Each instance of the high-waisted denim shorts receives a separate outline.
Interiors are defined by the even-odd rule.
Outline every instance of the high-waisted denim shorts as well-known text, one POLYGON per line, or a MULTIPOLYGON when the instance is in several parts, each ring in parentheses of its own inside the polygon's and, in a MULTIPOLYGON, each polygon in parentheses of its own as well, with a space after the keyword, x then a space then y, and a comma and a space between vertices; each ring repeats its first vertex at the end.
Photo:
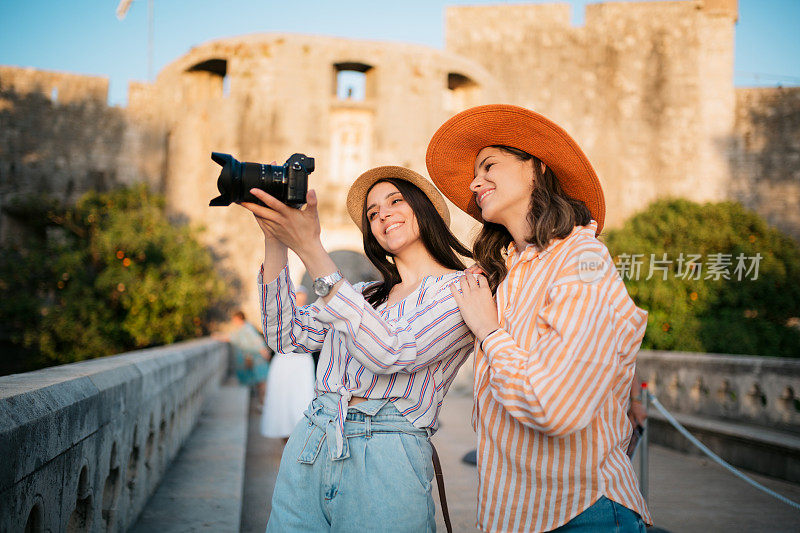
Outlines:
POLYGON ((435 531, 434 504, 431 494, 433 471, 431 459, 432 452, 426 431, 415 427, 403 417, 388 399, 369 400, 349 408, 344 425, 344 454, 335 458, 336 439, 335 435, 338 394, 326 393, 313 400, 284 449, 273 495, 271 513, 267 527, 268 532, 367 531, 426 532, 435 531))

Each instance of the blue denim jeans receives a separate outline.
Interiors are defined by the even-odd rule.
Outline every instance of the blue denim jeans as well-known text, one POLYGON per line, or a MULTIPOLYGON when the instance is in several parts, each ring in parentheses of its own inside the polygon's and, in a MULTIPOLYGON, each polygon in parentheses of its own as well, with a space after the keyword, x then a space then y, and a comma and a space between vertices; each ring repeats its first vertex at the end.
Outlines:
POLYGON ((603 496, 599 500, 567 523, 556 529, 552 532, 587 533, 646 533, 645 525, 639 514, 603 496))
POLYGON ((314 400, 293 432, 284 449, 274 491, 267 532, 309 532, 328 531, 341 532, 364 531, 435 532, 434 504, 431 493, 431 482, 433 478, 432 453, 426 431, 414 427, 387 399, 369 400, 349 408, 345 422, 344 454, 336 459, 335 420, 339 396, 325 393, 314 400))

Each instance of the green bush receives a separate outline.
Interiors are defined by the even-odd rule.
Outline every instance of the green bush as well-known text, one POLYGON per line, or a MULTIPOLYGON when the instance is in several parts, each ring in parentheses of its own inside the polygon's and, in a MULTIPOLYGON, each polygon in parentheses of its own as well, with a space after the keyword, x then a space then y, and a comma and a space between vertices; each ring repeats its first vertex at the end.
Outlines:
POLYGON ((72 208, 60 209, 52 203, 32 202, 23 209, 32 237, 3 248, 0 262, 0 333, 7 357, 13 354, 13 360, 4 360, 3 371, 17 371, 97 357, 137 348, 173 342, 207 333, 210 310, 226 301, 225 286, 214 268, 211 253, 197 241, 194 230, 185 225, 174 224, 166 217, 163 197, 151 194, 144 185, 108 193, 87 193, 72 208))
POLYGON ((760 217, 737 203, 727 202, 702 205, 684 200, 665 200, 655 202, 644 211, 629 219, 621 229, 608 231, 605 240, 630 293, 638 305, 650 313, 643 348, 757 355, 800 356, 800 330, 796 327, 800 313, 800 248, 792 239, 771 227, 760 217), (687 272, 688 254, 701 255, 697 261, 700 274, 690 274, 686 280, 678 271, 687 272), (632 254, 642 254, 640 277, 629 275, 632 254), (714 275, 707 269, 715 260, 728 277, 714 275), (663 272, 656 270, 648 281, 652 258, 654 267, 664 266, 668 268, 666 281, 663 272), (729 260, 730 264, 724 265, 718 259, 729 260), (758 262, 757 278, 753 268, 758 262), (736 271, 740 262, 744 269, 736 271), (712 254, 731 254, 716 257, 712 254))

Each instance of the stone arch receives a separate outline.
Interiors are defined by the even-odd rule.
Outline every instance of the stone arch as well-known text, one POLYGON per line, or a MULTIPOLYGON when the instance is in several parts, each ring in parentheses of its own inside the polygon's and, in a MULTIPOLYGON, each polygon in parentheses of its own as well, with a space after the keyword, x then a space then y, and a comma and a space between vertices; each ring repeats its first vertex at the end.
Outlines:
POLYGON ((211 58, 196 63, 185 70, 184 75, 184 97, 189 100, 205 100, 227 96, 228 90, 228 63, 226 59, 218 58, 211 58))
POLYGON ((145 464, 148 469, 152 468, 153 464, 153 456, 155 445, 155 433, 154 418, 152 412, 149 419, 148 433, 145 446, 145 464))
POLYGON ((188 72, 192 72, 205 71, 216 75, 223 78, 227 73, 227 60, 216 58, 214 59, 209 59, 195 64, 187 69, 188 72))
POLYGON ((171 449, 174 445, 175 440, 176 442, 175 435, 175 409, 171 408, 170 410, 168 427, 167 432, 168 442, 171 449))
POLYGON ((26 533, 40 533, 44 530, 43 525, 43 515, 41 502, 37 501, 32 506, 25 524, 24 531, 26 533))
POLYGON ((88 466, 84 464, 80 471, 75 506, 67 524, 66 533, 74 533, 92 531, 93 513, 92 491, 89 479, 88 466))
POLYGON ((134 425, 134 426, 130 452, 126 468, 125 483, 130 493, 130 500, 133 501, 134 497, 134 490, 138 473, 138 469, 140 452, 140 448, 138 440, 138 424, 134 425))
POLYGON ((167 435, 167 424, 168 418, 165 405, 161 408, 161 413, 159 425, 159 444, 158 442, 159 451, 162 455, 166 453, 167 435))
POLYGON ((109 458, 109 470, 105 480, 103 488, 101 513, 106 532, 114 529, 116 518, 116 513, 117 501, 120 490, 120 467, 117 450, 117 443, 113 441, 109 458))
POLYGON ((476 105, 480 102, 480 88, 479 84, 466 75, 456 72, 449 72, 447 75, 447 82, 444 97, 443 107, 450 112, 456 113, 476 105))

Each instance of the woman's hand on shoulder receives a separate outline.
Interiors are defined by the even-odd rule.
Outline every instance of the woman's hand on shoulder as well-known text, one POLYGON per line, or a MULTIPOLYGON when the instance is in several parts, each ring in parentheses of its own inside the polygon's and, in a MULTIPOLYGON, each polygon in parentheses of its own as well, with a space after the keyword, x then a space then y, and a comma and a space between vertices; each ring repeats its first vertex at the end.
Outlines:
POLYGON ((482 269, 477 263, 473 263, 472 265, 467 268, 464 272, 470 274, 472 274, 476 276, 479 275, 485 275, 485 273, 482 269))
POLYGON ((302 209, 293 208, 286 205, 264 191, 254 188, 249 191, 264 203, 266 207, 244 201, 241 205, 253 213, 267 240, 276 240, 300 254, 306 249, 319 244, 320 236, 320 226, 317 208, 317 198, 314 190, 307 191, 307 205, 302 209))
POLYGON ((499 323, 497 317, 497 307, 490 290, 488 281, 483 274, 475 275, 466 271, 460 278, 458 283, 451 284, 450 289, 459 307, 462 318, 480 343, 489 334, 499 328, 499 323))

